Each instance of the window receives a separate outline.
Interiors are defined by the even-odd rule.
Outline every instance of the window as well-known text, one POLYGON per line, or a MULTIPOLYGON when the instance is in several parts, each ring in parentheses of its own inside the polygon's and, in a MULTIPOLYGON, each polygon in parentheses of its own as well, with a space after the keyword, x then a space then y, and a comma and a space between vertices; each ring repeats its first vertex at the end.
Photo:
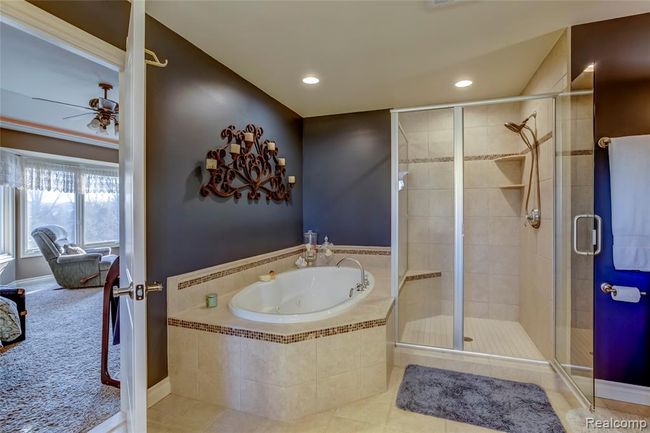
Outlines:
POLYGON ((6 213, 7 213, 5 186, 0 186, 0 245, 0 257, 8 254, 7 230, 7 226, 8 220, 6 213))
POLYGON ((85 244, 108 243, 116 243, 119 239, 119 199, 117 193, 85 193, 83 199, 83 204, 84 226, 83 235, 85 244))
POLYGON ((5 261, 12 258, 14 254, 15 224, 14 226, 15 212, 15 189, 23 187, 23 174, 21 158, 4 148, 0 148, 0 261, 5 261))
POLYGON ((69 165, 56 161, 51 161, 31 158, 24 161, 24 174, 25 186, 22 195, 22 218, 23 232, 22 252, 24 256, 39 254, 38 248, 30 234, 36 227, 54 224, 62 227, 67 231, 69 241, 83 246, 116 245, 119 240, 119 194, 118 171, 116 167, 107 167, 79 165, 69 165))
POLYGON ((35 252, 38 248, 31 235, 32 230, 40 226, 53 224, 61 226, 67 231, 69 241, 75 244, 76 240, 77 215, 76 208, 76 195, 72 193, 34 190, 27 190, 25 193, 25 214, 24 218, 26 229, 26 250, 35 252))

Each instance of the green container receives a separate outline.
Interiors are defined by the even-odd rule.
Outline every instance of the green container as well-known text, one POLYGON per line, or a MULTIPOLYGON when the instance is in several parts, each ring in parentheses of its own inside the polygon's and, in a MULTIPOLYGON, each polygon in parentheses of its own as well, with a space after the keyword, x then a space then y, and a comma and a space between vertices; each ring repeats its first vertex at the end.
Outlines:
POLYGON ((209 308, 213 308, 217 307, 217 294, 209 294, 207 295, 206 296, 206 307, 209 308))

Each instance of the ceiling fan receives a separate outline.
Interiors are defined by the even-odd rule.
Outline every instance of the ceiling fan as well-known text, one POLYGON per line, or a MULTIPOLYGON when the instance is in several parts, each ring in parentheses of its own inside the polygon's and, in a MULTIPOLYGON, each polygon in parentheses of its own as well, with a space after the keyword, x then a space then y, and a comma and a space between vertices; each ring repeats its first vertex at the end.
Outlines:
POLYGON ((88 106, 84 106, 58 101, 35 97, 31 99, 60 104, 75 107, 82 109, 89 110, 89 112, 71 116, 64 117, 63 119, 67 119, 90 115, 95 115, 86 126, 92 130, 99 134, 105 135, 109 134, 107 128, 112 122, 115 136, 119 133, 119 104, 115 101, 108 98, 108 92, 113 89, 113 85, 106 83, 99 83, 98 86, 104 90, 104 96, 90 99, 88 106))

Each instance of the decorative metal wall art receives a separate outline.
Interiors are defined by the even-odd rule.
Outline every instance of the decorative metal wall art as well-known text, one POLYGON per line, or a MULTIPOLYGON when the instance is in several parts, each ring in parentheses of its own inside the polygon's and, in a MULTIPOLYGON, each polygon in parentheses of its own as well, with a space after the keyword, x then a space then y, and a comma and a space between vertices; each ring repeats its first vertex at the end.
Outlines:
POLYGON ((222 146, 207 153, 205 165, 210 177, 208 183, 201 186, 200 192, 203 197, 213 193, 220 197, 233 197, 239 200, 243 191, 248 189, 247 198, 256 201, 261 197, 261 193, 265 194, 266 200, 282 201, 289 202, 291 195, 291 191, 296 181, 295 176, 286 176, 286 159, 278 157, 278 147, 274 141, 266 139, 262 141, 263 129, 252 124, 248 124, 244 129, 238 130, 233 124, 221 131, 221 138, 226 142, 222 146))

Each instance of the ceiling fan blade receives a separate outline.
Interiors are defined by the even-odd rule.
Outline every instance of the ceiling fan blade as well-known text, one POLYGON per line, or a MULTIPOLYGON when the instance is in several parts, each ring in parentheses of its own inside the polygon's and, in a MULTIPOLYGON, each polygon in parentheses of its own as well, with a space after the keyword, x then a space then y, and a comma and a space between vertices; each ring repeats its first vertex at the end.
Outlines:
POLYGON ((82 106, 74 104, 67 103, 43 98, 34 97, 33 100, 38 100, 42 101, 55 103, 74 107, 88 110, 92 111, 96 111, 95 110, 89 107, 82 106))
POLYGON ((69 116, 65 117, 63 117, 64 121, 66 119, 76 118, 77 117, 89 115, 93 115, 96 113, 90 112, 86 113, 84 113, 76 115, 69 116))

